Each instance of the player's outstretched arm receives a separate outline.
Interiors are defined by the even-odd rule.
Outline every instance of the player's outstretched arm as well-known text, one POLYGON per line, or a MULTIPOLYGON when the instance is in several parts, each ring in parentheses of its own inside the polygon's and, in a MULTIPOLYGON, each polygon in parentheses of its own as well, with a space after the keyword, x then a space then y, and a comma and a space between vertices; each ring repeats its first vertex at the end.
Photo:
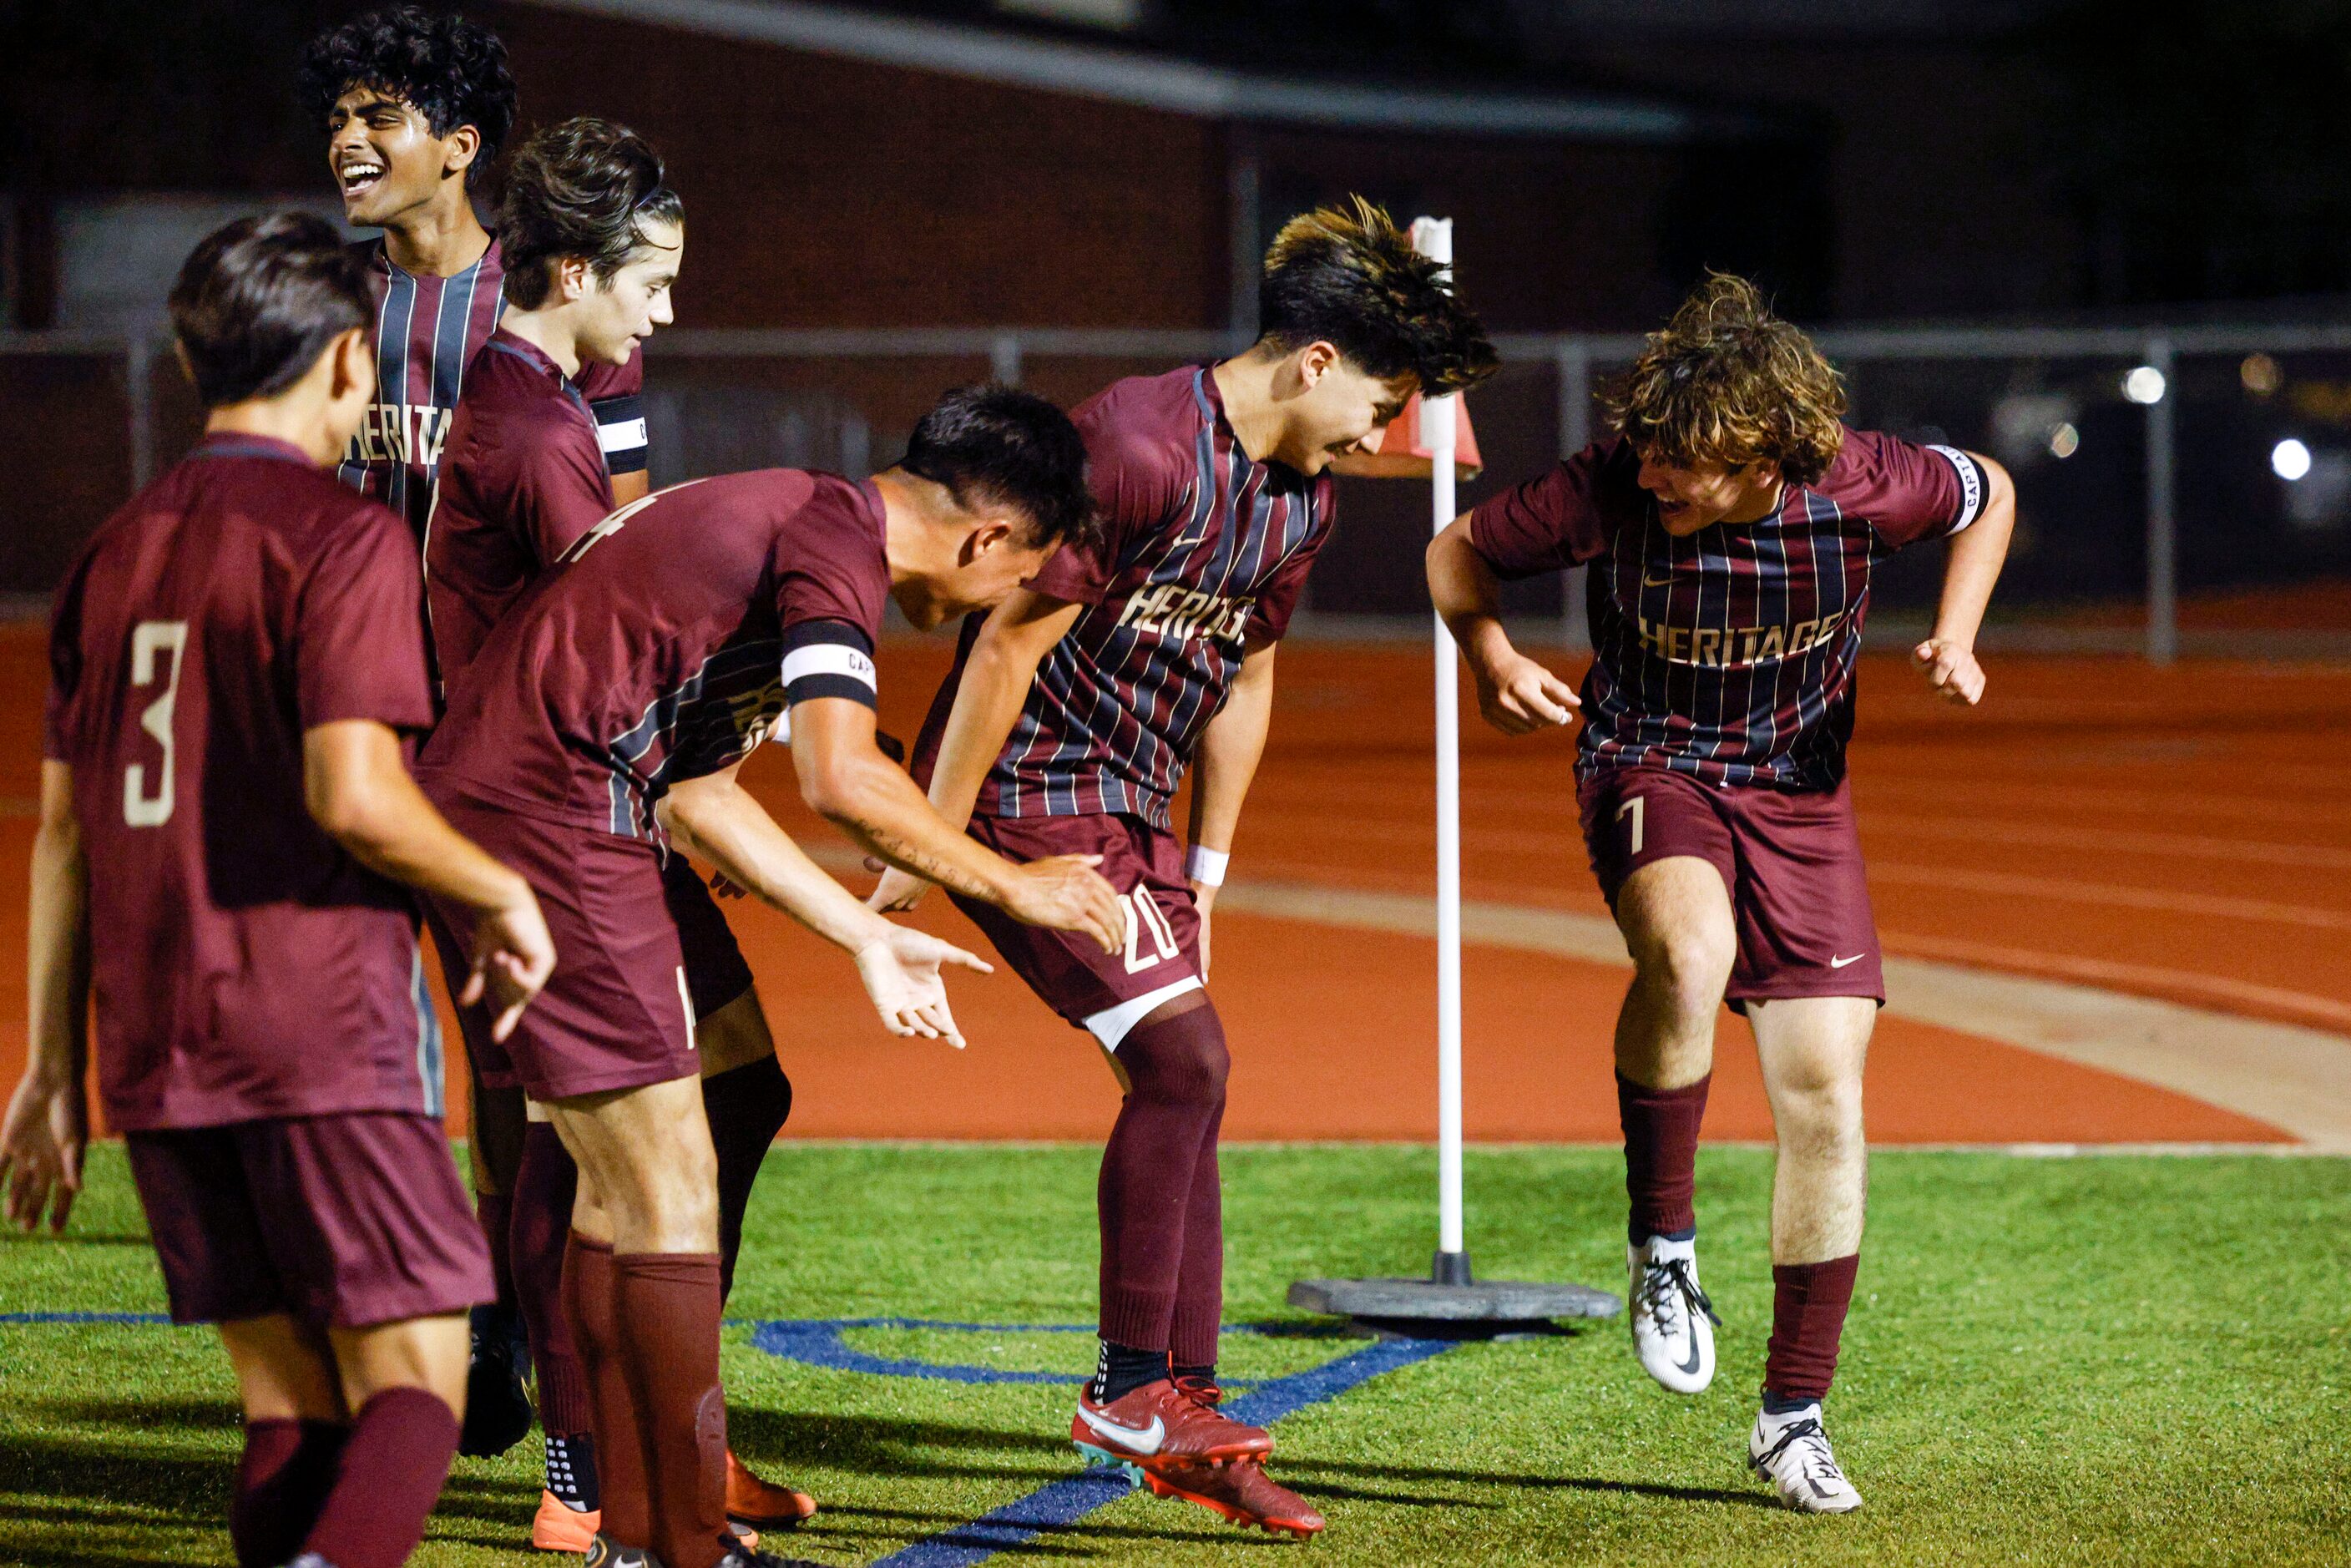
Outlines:
POLYGON ((2015 521, 2016 497, 2012 479, 2002 466, 1990 458, 1970 453, 1988 479, 1988 494, 1978 519, 1950 540, 1943 586, 1932 634, 1913 650, 1913 661, 1933 690, 1946 700, 1960 706, 1975 706, 1981 698, 1987 680, 1974 653, 1975 641, 2008 550, 2015 521))
POLYGON ((1186 871, 1200 922, 1198 946, 1203 980, 1207 978, 1211 958, 1211 914, 1245 800, 1259 762, 1269 729, 1274 689, 1276 643, 1261 642, 1248 647, 1225 704, 1204 730, 1195 756, 1189 831, 1191 852, 1186 871))
POLYGON ((1465 513, 1437 536, 1426 552, 1425 564, 1433 602, 1453 634, 1475 681, 1481 715, 1494 727, 1511 736, 1567 723, 1580 704, 1573 686, 1539 663, 1515 651, 1499 618, 1498 580, 1470 537, 1470 517, 1465 513))
POLYGON ((87 1124, 84 1086, 90 976, 87 862, 73 803, 71 768, 51 758, 42 763, 40 816, 32 855, 27 964, 29 1047, 27 1064, 0 1124, 0 1173, 8 1220, 30 1232, 46 1218, 53 1232, 62 1232, 79 1190, 87 1124))
MULTIPOLYGON (((967 824, 983 784, 1019 717, 1043 657, 1074 623, 1085 606, 1019 589, 988 615, 967 658, 931 778, 927 798, 942 820, 959 830, 967 824)), ((875 910, 912 910, 933 883, 894 866, 887 870, 868 902, 875 910)))
POLYGON ((1124 940, 1124 912, 1110 884, 1093 870, 1099 856, 1058 856, 1017 865, 994 854, 942 819, 908 775, 878 749, 873 709, 846 697, 814 697, 793 706, 790 747, 804 800, 877 857, 904 871, 998 906, 1023 923, 1087 935, 1107 952, 1120 951, 1124 940))
POLYGON ((738 782, 739 764, 674 785, 657 808, 673 838, 716 867, 727 880, 780 909, 851 956, 886 1028, 895 1035, 944 1039, 959 1049, 965 1044, 949 1009, 940 968, 948 963, 985 973, 992 967, 973 954, 921 932, 884 920, 820 868, 738 782))
POLYGON ((552 971, 556 954, 529 883, 455 831, 425 798, 408 772, 397 732, 374 720, 347 719, 314 726, 303 733, 307 809, 321 829, 362 863, 380 874, 475 913, 472 968, 457 1000, 465 1007, 490 997, 494 1039, 504 1040, 552 971))

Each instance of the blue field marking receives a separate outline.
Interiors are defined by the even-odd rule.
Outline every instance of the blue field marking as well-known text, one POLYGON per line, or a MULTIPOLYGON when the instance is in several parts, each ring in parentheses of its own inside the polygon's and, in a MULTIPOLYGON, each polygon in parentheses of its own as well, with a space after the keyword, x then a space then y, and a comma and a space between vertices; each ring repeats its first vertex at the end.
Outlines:
POLYGON ((61 1324, 65 1325, 95 1324, 170 1325, 172 1320, 164 1313, 110 1312, 0 1312, 0 1326, 61 1324))
MULTIPOLYGON (((877 1561, 871 1568, 967 1568, 1051 1531, 1062 1529, 1131 1493, 1132 1482, 1119 1470, 1098 1466, 1049 1484, 972 1521, 935 1532, 877 1561)), ((754 1346, 781 1357, 831 1369, 974 1383, 1049 1383, 1074 1385, 1080 1379, 1068 1374, 1007 1371, 871 1355, 850 1347, 841 1336, 846 1330, 874 1327, 997 1333, 1095 1333, 1095 1325, 970 1324, 903 1318, 772 1321, 756 1326, 754 1346)), ((1304 1407, 1336 1397, 1386 1372, 1401 1369, 1455 1348, 1460 1341, 1390 1339, 1373 1343, 1315 1368, 1263 1382, 1224 1407, 1234 1419, 1251 1425, 1268 1426, 1304 1407)), ((1233 1325, 1225 1333, 1267 1332, 1259 1325, 1233 1325)))

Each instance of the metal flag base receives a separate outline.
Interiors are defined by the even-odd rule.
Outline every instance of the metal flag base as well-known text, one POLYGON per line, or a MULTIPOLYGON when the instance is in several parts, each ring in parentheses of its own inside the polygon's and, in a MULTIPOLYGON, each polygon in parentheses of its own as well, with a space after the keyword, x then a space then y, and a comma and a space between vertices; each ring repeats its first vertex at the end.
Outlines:
POLYGON ((1468 1252, 1437 1252, 1429 1279, 1321 1279, 1293 1282, 1287 1294, 1288 1303, 1304 1310, 1349 1318, 1356 1326, 1378 1333, 1426 1338, 1491 1338, 1552 1332, 1553 1319, 1613 1317, 1622 1310, 1622 1301, 1613 1294, 1573 1284, 1473 1280, 1468 1252))

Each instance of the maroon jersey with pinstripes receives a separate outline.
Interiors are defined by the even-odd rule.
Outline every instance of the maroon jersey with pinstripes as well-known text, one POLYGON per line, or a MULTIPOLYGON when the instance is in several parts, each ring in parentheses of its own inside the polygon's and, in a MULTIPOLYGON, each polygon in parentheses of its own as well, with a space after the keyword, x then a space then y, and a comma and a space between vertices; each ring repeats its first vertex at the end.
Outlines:
POLYGON ((1545 476, 1485 501, 1472 512, 1471 542, 1497 575, 1511 580, 1589 562, 1588 605, 1595 658, 1583 685, 1578 772, 1630 765, 1661 766, 1719 784, 1827 789, 1842 779, 1854 716, 1855 668, 1874 561, 1907 544, 1958 533, 1976 519, 1989 488, 1982 470, 1965 452, 1849 429, 1838 455, 1817 484, 1787 487, 1776 510, 1760 522, 1714 526, 1677 539, 1659 523, 1655 497, 1637 483, 1639 457, 1622 437, 1586 449, 1545 476))
MULTIPOLYGON (((503 309, 503 260, 496 240, 473 266, 449 277, 413 275, 391 261, 380 238, 360 246, 378 293, 374 338, 379 391, 335 477, 388 506, 408 522, 422 549, 440 458, 469 368, 489 339, 503 309)), ((583 366, 579 389, 593 406, 610 468, 617 474, 644 467, 642 351, 622 366, 583 366)))
MULTIPOLYGON (((1039 593, 1086 605, 1070 632, 1044 657, 1022 712, 982 789, 975 814, 1007 818, 1129 813, 1162 829, 1202 730, 1222 706, 1248 642, 1277 641, 1286 631, 1312 560, 1333 526, 1332 481, 1248 457, 1225 416, 1213 373, 1190 366, 1166 374, 1118 382, 1079 408, 1071 417, 1087 442, 1090 483, 1105 517, 1105 538, 1096 550, 1061 550, 1028 586, 1039 593)), ((936 696, 916 755, 918 776, 935 760, 963 664, 981 624, 977 616, 966 624, 956 669, 936 696)))

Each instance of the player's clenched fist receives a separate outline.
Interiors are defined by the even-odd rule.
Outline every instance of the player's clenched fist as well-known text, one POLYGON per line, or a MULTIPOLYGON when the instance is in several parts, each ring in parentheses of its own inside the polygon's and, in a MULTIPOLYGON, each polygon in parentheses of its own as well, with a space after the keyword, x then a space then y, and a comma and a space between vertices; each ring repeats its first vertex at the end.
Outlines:
POLYGON ((1026 924, 1081 933, 1093 938, 1107 952, 1119 952, 1125 940, 1125 917, 1118 894, 1093 869, 1103 857, 1090 854, 1049 857, 1016 866, 1010 895, 1002 907, 1026 924))
POLYGON ((1480 713, 1489 724, 1508 735, 1520 735, 1567 723, 1581 702, 1571 685, 1533 659, 1510 652, 1500 654, 1485 667, 1475 670, 1480 713))
POLYGON ((1921 672, 1932 690, 1946 701, 1960 706, 1974 706, 1980 701, 1987 679, 1970 647, 1954 641, 1931 639, 1918 644, 1913 651, 1914 666, 1921 672))
POLYGON ((458 998, 459 1006, 473 1006, 487 997, 493 1017, 492 1037, 500 1042, 508 1039, 524 1009, 538 994, 553 971, 556 956, 549 933, 534 894, 525 884, 517 898, 503 907, 482 915, 475 922, 472 967, 458 998))

